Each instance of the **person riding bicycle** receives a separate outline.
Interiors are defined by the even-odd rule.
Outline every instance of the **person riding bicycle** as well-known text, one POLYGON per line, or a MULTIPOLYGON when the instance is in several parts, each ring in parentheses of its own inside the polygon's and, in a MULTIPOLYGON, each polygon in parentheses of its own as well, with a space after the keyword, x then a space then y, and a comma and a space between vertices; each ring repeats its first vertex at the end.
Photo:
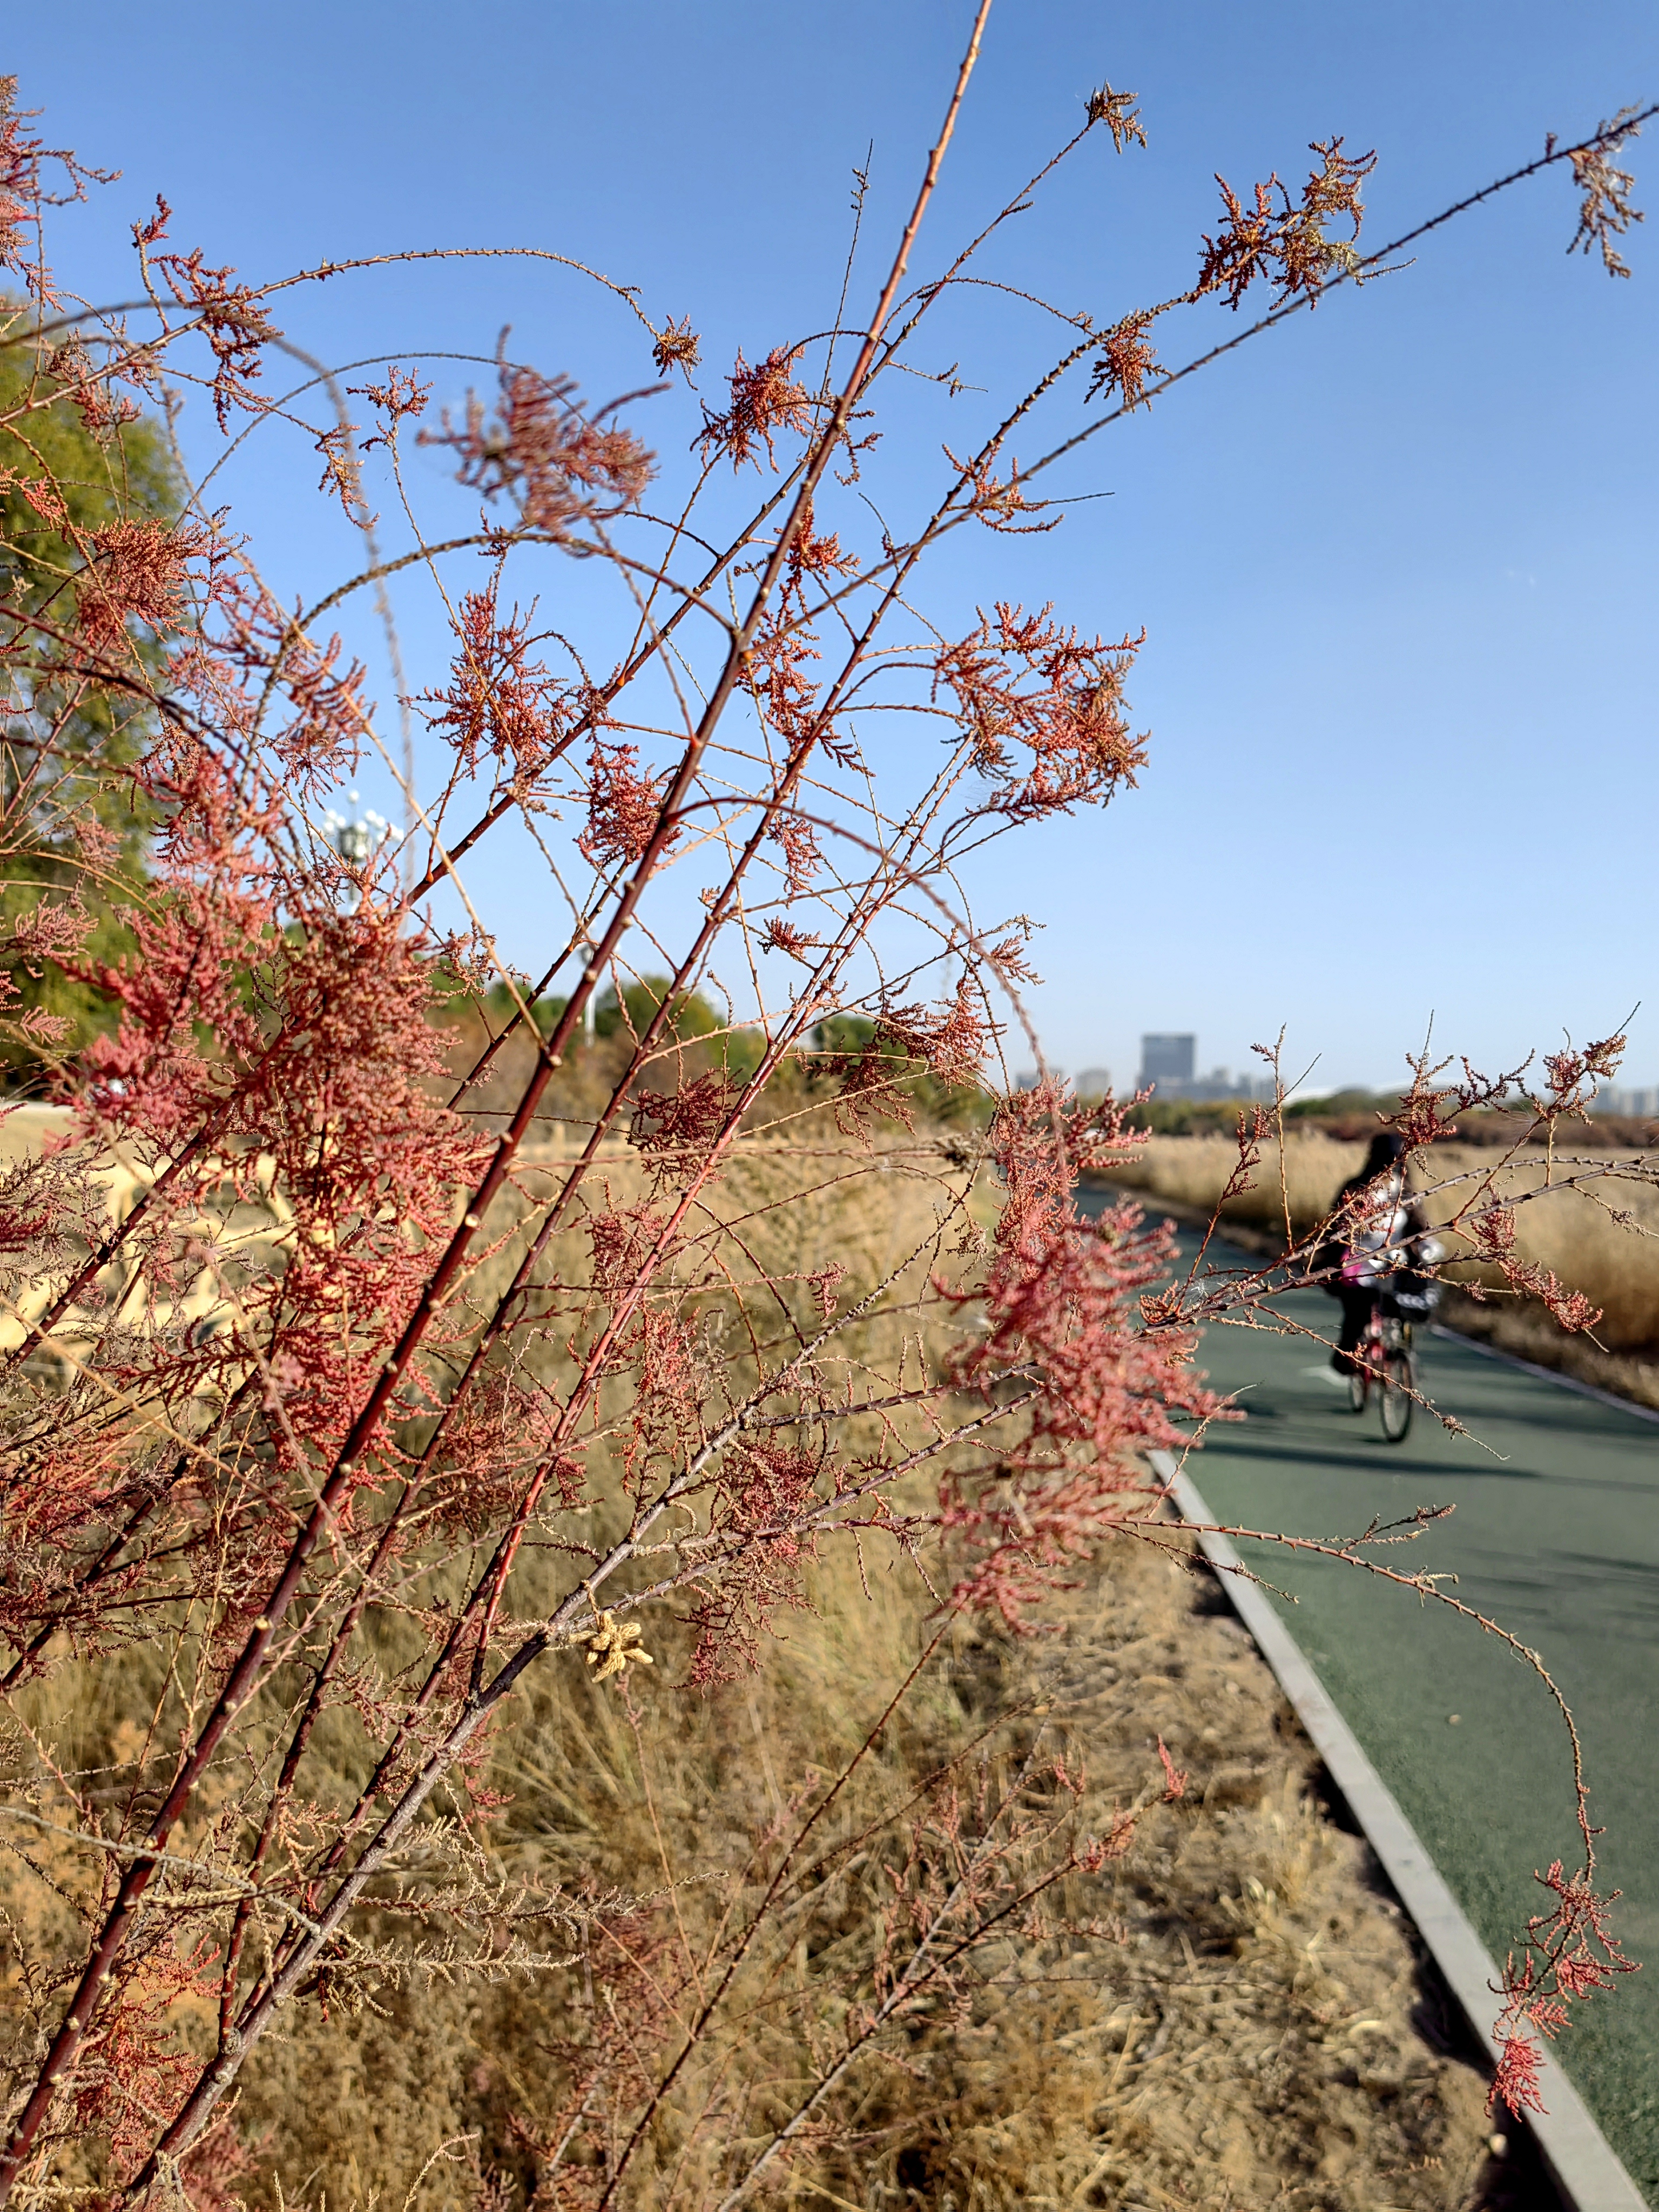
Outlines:
POLYGON ((1342 1326, 1331 1364, 1343 1376, 1355 1372, 1354 1355, 1378 1307, 1407 1319, 1425 1319, 1438 1299, 1438 1288, 1427 1272, 1443 1255, 1419 1202, 1407 1194, 1401 1163, 1407 1147, 1398 1134, 1384 1131, 1373 1138, 1364 1167, 1341 1186, 1332 1213, 1337 1232, 1315 1258, 1324 1274, 1323 1287, 1341 1301, 1342 1326))

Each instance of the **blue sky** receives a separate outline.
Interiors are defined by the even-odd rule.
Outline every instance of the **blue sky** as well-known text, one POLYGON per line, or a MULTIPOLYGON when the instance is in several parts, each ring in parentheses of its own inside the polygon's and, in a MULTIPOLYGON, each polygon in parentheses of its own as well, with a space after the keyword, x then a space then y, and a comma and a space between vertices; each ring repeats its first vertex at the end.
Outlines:
MULTIPOLYGON (((945 604, 1047 599, 1092 629, 1149 631, 1130 696, 1153 753, 1138 793, 1008 843, 984 899, 1041 921, 1036 1016, 1055 1061, 1133 1075, 1142 1029, 1195 1029, 1202 1062, 1237 1064, 1282 1024, 1317 1081, 1389 1080, 1425 1031, 1488 1066, 1611 1026, 1643 1000, 1627 1079, 1659 1080, 1654 838, 1659 218, 1627 240, 1628 283, 1563 252, 1576 220, 1569 179, 1553 171, 1424 242, 1411 268, 1295 320, 1086 447, 1059 489, 1097 494, 1049 538, 957 539, 938 580, 945 604)), ((131 9, 86 0, 9 26, 3 58, 56 139, 125 175, 55 230, 59 267, 89 297, 127 296, 126 228, 166 191, 176 239, 262 279, 319 258, 439 242, 549 246, 636 284, 656 313, 691 313, 711 368, 822 325, 841 278, 850 171, 874 142, 870 233, 884 245, 933 134, 969 12, 957 0, 848 0, 833 9, 675 0, 436 9, 421 0, 234 10, 176 0, 136 27, 131 9)), ((1247 9, 1230 0, 1121 11, 1070 0, 1001 0, 917 267, 925 271, 1054 148, 1103 77, 1139 93, 1151 149, 1117 159, 1093 145, 1000 250, 994 271, 1105 319, 1187 285, 1224 174, 1299 176, 1310 137, 1377 149, 1364 240, 1373 245, 1659 86, 1659 18, 1649 0, 1247 9)), ((510 322, 514 352, 606 393, 642 380, 637 325, 556 271, 513 263, 395 270, 291 295, 284 327, 325 358, 430 347, 486 356, 510 322)), ((257 441, 222 480, 285 592, 349 551, 317 515, 309 456, 257 441)), ((1037 356, 1031 318, 988 297, 949 326, 969 378, 995 386, 1037 356)), ((1207 301, 1166 343, 1172 359, 1229 332, 1226 309, 1207 301)), ((410 602, 410 662, 429 681, 442 641, 410 602)), ((1659 134, 1633 147, 1638 198, 1659 201, 1659 134)), ((529 965, 539 942, 529 896, 502 941, 529 965)), ((192 457, 217 453, 207 410, 186 419, 192 457)), ((1060 433, 1085 421, 1079 389, 1048 420, 1060 433)), ((458 398, 471 372, 440 369, 440 397, 458 398)))

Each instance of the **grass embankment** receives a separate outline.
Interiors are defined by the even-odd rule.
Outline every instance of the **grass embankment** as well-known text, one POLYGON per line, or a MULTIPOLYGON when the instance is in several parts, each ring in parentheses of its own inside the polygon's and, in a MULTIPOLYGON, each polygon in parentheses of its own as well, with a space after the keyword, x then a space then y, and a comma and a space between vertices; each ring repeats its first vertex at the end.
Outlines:
MULTIPOLYGON (((1304 2205, 1344 2212, 1509 2203, 1527 2184, 1489 2155, 1482 2088, 1364 1852, 1317 1800, 1316 1761, 1261 1661, 1207 1580, 1128 1539, 1083 1576, 1045 1636, 1022 1643, 981 1624, 948 1637, 802 1851, 631 2165, 619 2201, 664 2211, 714 2205, 880 1989, 884 1943, 914 1940, 913 1905, 952 1866, 1019 1766, 1083 1776, 1080 1825, 1109 1832, 1115 1810, 1154 1789, 1128 1852, 1012 1921, 949 2001, 928 2005, 842 2084, 781 2191, 792 2203, 874 2206, 1304 2205), (1183 1797, 1158 1802, 1159 1735, 1188 1778, 1183 1797)), ((761 1670, 700 1698, 684 1686, 686 1640, 655 1617, 649 1635, 658 1665, 623 1697, 565 1653, 532 1676, 487 1778, 509 1802, 456 1844, 434 1827, 398 1878, 404 1908, 365 1917, 359 1934, 385 1965, 309 1994, 246 2071, 240 2100, 204 2172, 220 2176, 208 2205, 544 2208, 592 2203, 639 2102, 637 2083, 667 2066, 807 1808, 853 1757, 933 1632, 936 1588, 949 1563, 870 1549, 816 1561, 761 1670), (512 1931, 555 1962, 464 1972, 416 1905, 426 1884, 562 1887, 568 1916, 512 1931), (614 2057, 568 2138, 570 2083, 607 2037, 614 2057), (605 1913, 607 1892, 650 1900, 634 1916, 605 1913)), ((711 1200, 768 1273, 831 1235, 857 1291, 884 1278, 925 1235, 937 1196, 916 1146, 867 1163, 851 1148, 742 1152, 711 1200)), ((171 1721, 168 1654, 158 1641, 31 1692, 26 1717, 67 1778, 111 1771, 171 1721)), ((87 1874, 65 1841, 0 1868, 0 1901, 24 1921, 57 1915, 68 1949, 87 1874)), ((316 1795, 348 1801, 365 1775, 368 1739, 344 1711, 318 1730, 316 1795)), ((911 1303, 920 1281, 901 1282, 872 1364, 941 1359, 949 1340, 911 1303)), ((560 1569, 556 1551, 534 1551, 514 1606, 534 1617, 560 1569)), ((601 1170, 623 1203, 639 1193, 639 1163, 619 1151, 601 1170)), ((183 2028, 199 2045, 212 2033, 205 2008, 183 2028)))
MULTIPOLYGON (((1530 1151, 1496 1173, 1495 1195, 1516 1202, 1516 1251, 1585 1294, 1602 1315, 1589 1337, 1565 1334, 1539 1304, 1516 1297, 1491 1265, 1455 1259, 1442 1272, 1449 1285, 1478 1284, 1488 1295, 1480 1300, 1453 1290, 1439 1317, 1465 1334, 1650 1406, 1659 1407, 1659 1190, 1653 1179, 1655 1154, 1593 1151, 1587 1166, 1562 1164, 1575 1149, 1570 1134, 1559 1146, 1553 1169, 1541 1151, 1530 1151), (1591 1178, 1581 1188, 1546 1189, 1551 1175, 1591 1178), (1620 1171, 1646 1159, 1645 1180, 1620 1171)), ((1293 1233, 1304 1236, 1328 1214, 1340 1185, 1364 1159, 1365 1144, 1312 1133, 1288 1135, 1281 1165, 1278 1146, 1267 1144, 1250 1188, 1226 1202, 1223 1220, 1282 1249, 1286 1197, 1293 1233)), ((1153 1135, 1143 1151, 1112 1173, 1113 1183, 1194 1217, 1209 1218, 1237 1160, 1237 1143, 1221 1135, 1153 1135)), ((1435 1224, 1444 1225, 1470 1200, 1493 1165, 1490 1146, 1450 1142, 1437 1146, 1421 1176, 1425 1208, 1435 1224)), ((1454 1254, 1470 1246, 1452 1233, 1448 1239, 1454 1254)))

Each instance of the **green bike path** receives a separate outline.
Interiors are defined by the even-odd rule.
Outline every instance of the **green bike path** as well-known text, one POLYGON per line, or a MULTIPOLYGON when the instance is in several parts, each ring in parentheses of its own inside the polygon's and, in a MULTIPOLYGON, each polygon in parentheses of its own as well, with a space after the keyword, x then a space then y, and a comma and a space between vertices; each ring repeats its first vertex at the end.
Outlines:
MULTIPOLYGON (((1212 1326, 1199 1355, 1215 1387, 1237 1394, 1246 1419, 1212 1430, 1191 1470, 1218 1519, 1295 1535, 1348 1536, 1428 1504, 1456 1509, 1412 1543, 1375 1555, 1403 1568, 1456 1574, 1455 1594, 1540 1653, 1575 1714, 1583 1745, 1603 1886, 1623 1891, 1613 1923, 1629 1956, 1650 1963, 1582 2008, 1556 2053, 1640 2189, 1659 2208, 1659 1424, 1434 1333, 1419 1334, 1421 1388, 1474 1433, 1455 1437, 1419 1410, 1403 1444, 1385 1443, 1375 1406, 1356 1417, 1319 1346, 1304 1337, 1212 1326)), ((1250 1565, 1297 1601, 1278 1603, 1281 1615, 1492 1954, 1501 1960, 1528 1917, 1551 1901, 1531 1876, 1555 1858, 1578 1864, 1567 1738, 1547 1692, 1529 1669, 1475 1626, 1352 1568, 1266 1545, 1239 1545, 1250 1565)), ((1285 1316, 1329 1337, 1338 1308, 1317 1291, 1286 1297, 1285 1316)))

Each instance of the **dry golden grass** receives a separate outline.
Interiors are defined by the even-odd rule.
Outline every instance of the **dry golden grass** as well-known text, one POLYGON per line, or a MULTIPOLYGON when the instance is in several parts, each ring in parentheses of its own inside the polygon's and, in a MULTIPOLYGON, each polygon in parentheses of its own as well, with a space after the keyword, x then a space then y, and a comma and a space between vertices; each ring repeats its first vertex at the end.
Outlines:
MULTIPOLYGON (((1237 1146, 1230 1136, 1154 1136, 1113 1170, 1113 1181, 1206 1216, 1212 1210, 1237 1161, 1237 1146)), ((1317 1222, 1328 1211, 1337 1188, 1364 1158, 1364 1146, 1340 1143, 1316 1133, 1292 1138, 1283 1151, 1283 1176, 1292 1224, 1298 1233, 1317 1222)), ((1265 1229, 1284 1230, 1280 1157, 1277 1145, 1267 1145, 1250 1188, 1228 1201, 1223 1211, 1225 1219, 1265 1229)))
MULTIPOLYGON (((622 2202, 657 2212, 709 2206, 799 2092, 868 1977, 925 1778, 966 1754, 965 1783, 1002 1778, 1036 1741, 1088 1777, 1083 1821, 1097 1832, 1158 1774, 1158 1734, 1192 1778, 1182 1802, 1150 1808, 1127 1856, 1058 1893, 1048 1929, 1025 1928, 988 1960, 961 2014, 921 2018, 888 2057, 860 2069, 781 2191, 799 2205, 1006 2207, 1196 2202, 1438 2212, 1499 2201, 1476 2071, 1422 2031, 1440 2004, 1358 1842, 1338 1829, 1311 1793, 1316 1763, 1265 1668, 1209 1584, 1126 1539, 1071 1596, 1058 1635, 1018 1644, 986 1628, 956 1630, 857 1772, 837 1808, 834 1838, 863 1837, 769 1924, 630 2168, 622 2202)), ((511 1802, 471 1847, 475 1875, 672 1899, 633 1925, 656 1942, 658 2066, 672 2053, 726 1921, 757 1902, 757 1854, 814 1785, 848 1761, 931 1633, 929 1581, 891 1550, 824 1557, 761 1670, 701 1699, 683 1686, 687 1642, 657 1618, 650 1638, 659 1664, 627 1704, 566 1653, 530 1679, 490 1776, 511 1802)), ((247 2160, 226 2185, 252 2207, 548 2209, 562 2201, 547 2168, 569 2063, 623 1963, 554 1930, 573 1964, 496 1977, 459 1973, 442 1960, 387 1976, 368 2000, 313 1992, 248 2065, 232 2124, 247 2160)), ((744 1146, 710 1199, 726 1252, 771 1273, 831 1239, 857 1291, 890 1275, 928 1233, 939 1197, 925 1138, 866 1160, 850 1146, 744 1146)), ((84 1771, 125 1759, 167 1696, 167 1655, 157 1644, 31 1694, 29 1717, 66 1767, 84 1771)), ((920 1308, 921 1266, 900 1280, 894 1310, 853 1347, 878 1365, 943 1358, 948 1340, 920 1308)), ((14 1854, 0 1867, 0 1904, 75 1941, 66 1901, 14 1854)), ((349 1714, 333 1714, 313 1742, 343 1802, 362 1786, 371 1751, 349 1714)), ((514 1601, 532 1616, 545 1604, 559 1562, 536 1553, 514 1601)), ((640 1163, 620 1151, 602 1165, 620 1202, 641 1194, 640 1163)), ((87 1875, 56 1843, 31 1855, 73 1895, 87 1875)), ((409 1947, 410 1925, 389 1917, 366 1935, 409 1947)), ((532 1180, 554 1167, 551 1146, 526 1164, 532 1180)), ((558 1264, 580 1269, 574 1231, 558 1264)))
MULTIPOLYGON (((1122 1940, 1013 1945, 965 2022, 919 2029, 899 2066, 873 2066, 836 2112, 841 2139, 818 2146, 797 2171, 796 2201, 853 2203, 1111 2203, 1127 2184, 1265 2204, 1305 2190, 1331 2206, 1465 2204, 1485 2154, 1481 2092, 1474 2071, 1425 2045, 1412 2019, 1421 1992, 1407 1936, 1365 1880, 1364 1850, 1334 1828, 1307 1793, 1311 1761, 1267 1674, 1231 1620, 1194 1613, 1194 1587, 1154 1555, 1127 1549, 1076 1595, 1064 1644, 1018 1648, 994 1635, 963 1636, 921 1683, 843 1802, 847 1829, 875 1828, 878 1848, 761 1945, 629 2174, 629 2204, 680 2208, 715 2203, 744 2141, 757 2144, 847 2006, 842 1978, 865 1971, 908 1815, 894 1819, 922 1777, 1033 1698, 1049 1707, 1055 1748, 1090 1771, 1095 1823, 1145 1784, 1160 1729, 1194 1777, 1189 1801, 1150 1813, 1133 1853, 1083 1905, 1122 1940)), ((672 1640, 635 1721, 571 1664, 538 1685, 500 1778, 515 1798, 498 1846, 514 1870, 648 1892, 677 1883, 674 1932, 684 1973, 706 1955, 720 1918, 755 1896, 741 1869, 807 1774, 837 1769, 920 1650, 933 1595, 914 1568, 873 1555, 867 1595, 846 1555, 815 1573, 815 1611, 790 1617, 763 1672, 700 1703, 675 1690, 672 1640)), ((406 1992, 356 2054, 313 2016, 248 2084, 244 2130, 283 2142, 286 2193, 397 2199, 438 2139, 477 2131, 469 2158, 527 2194, 537 2170, 519 2130, 545 2130, 562 2076, 549 2062, 574 1992, 556 1976, 549 1986, 406 1992), (351 2085, 372 2080, 378 2119, 371 2152, 351 2085), (291 2137, 295 2110, 318 2116, 303 2147, 291 2137)), ((897 1140, 872 1164, 848 1146, 744 1148, 710 1202, 769 1270, 832 1237, 857 1290, 889 1274, 927 1235, 936 1202, 931 1147, 897 1140)), ((884 1366, 914 1329, 913 1359, 943 1356, 939 1328, 896 1313, 858 1348, 884 1366)), ((1002 1768, 1030 1730, 1014 1717, 989 1741, 988 1764, 1002 1768)), ((621 1156, 604 1167, 619 1200, 637 1195, 637 1165, 621 1156)))
MULTIPOLYGON (((1493 2174, 1480 2076, 1453 2052, 1443 1999, 1421 1978, 1408 1931, 1376 1886, 1364 1845, 1336 1827, 1310 1791, 1316 1763, 1251 1644, 1206 1588, 1152 1551, 1126 1544, 1071 1601, 1064 1640, 1019 1646, 998 1635, 963 1631, 927 1675, 850 1790, 836 1834, 872 1830, 860 1863, 789 1904, 631 2169, 623 2202, 656 2212, 706 2208, 800 2083, 846 2011, 841 1979, 866 1961, 917 1782, 1005 1715, 986 1755, 997 1766, 1031 1738, 1030 1703, 1045 1706, 1054 1749, 1089 1771, 1089 1817, 1100 1823, 1155 1774, 1158 1732, 1191 1775, 1185 1800, 1147 1813, 1133 1850, 1079 1900, 1111 1935, 1010 1942, 964 2016, 919 2022, 898 2057, 867 2069, 780 2193, 799 2205, 1007 2207, 1194 2202, 1370 2212, 1375 2206, 1461 2209, 1484 2201, 1493 2174)), ((585 1875, 647 1892, 678 1883, 665 1978, 705 1956, 721 1917, 753 1901, 758 1884, 743 1871, 765 1828, 803 1782, 848 1758, 920 1649, 929 1600, 913 1577, 878 1576, 866 1599, 850 1574, 831 1566, 817 1583, 822 1611, 793 1618, 765 1672, 700 1703, 653 1679, 636 1715, 573 1668, 541 1684, 502 1776, 516 1799, 491 1848, 514 1870, 585 1875)), ((236 2187, 251 2202, 347 2205, 401 2204, 436 2146, 453 2141, 459 2170, 438 2166, 415 2191, 415 2212, 467 2202, 479 2178, 502 2207, 532 2198, 541 2164, 526 2143, 553 2118, 575 1976, 393 1991, 381 2016, 324 2021, 313 2003, 250 2072, 238 2124, 259 2153, 236 2187)))

